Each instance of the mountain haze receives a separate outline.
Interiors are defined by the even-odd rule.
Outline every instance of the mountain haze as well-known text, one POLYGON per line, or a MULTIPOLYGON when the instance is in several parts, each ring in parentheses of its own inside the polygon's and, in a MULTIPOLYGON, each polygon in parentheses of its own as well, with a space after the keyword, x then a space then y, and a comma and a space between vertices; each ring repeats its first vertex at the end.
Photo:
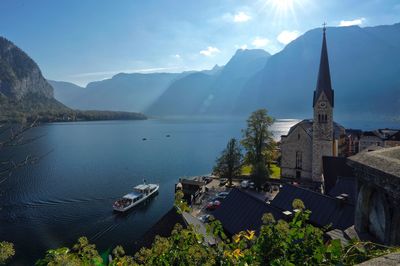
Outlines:
MULTIPOLYGON (((272 56, 263 50, 238 50, 225 66, 216 66, 211 70, 178 74, 159 73, 147 74, 119 74, 110 79, 91 83, 84 89, 71 85, 69 89, 61 84, 52 83, 56 91, 56 98, 67 105, 83 109, 104 109, 134 111, 141 111, 154 116, 191 116, 195 115, 220 116, 228 115, 245 116, 259 108, 266 108, 276 117, 302 118, 311 117, 313 92, 316 85, 322 41, 322 29, 312 29, 290 43, 280 52, 272 56)), ((342 119, 400 119, 400 23, 397 24, 362 28, 358 26, 342 27, 332 27, 327 29, 327 44, 333 88, 335 92, 335 117, 342 119)))
POLYGON ((126 111, 140 111, 144 110, 167 89, 172 82, 187 75, 187 73, 152 73, 148 74, 136 73, 128 74, 124 73, 120 73, 109 79, 89 83, 86 88, 80 87, 72 83, 61 82, 57 81, 48 81, 55 87, 55 98, 71 107, 83 110, 103 110, 126 111))
MULTIPOLYGON (((193 80, 177 81, 149 108, 148 113, 155 115, 224 115, 228 114, 241 115, 247 115, 258 108, 267 108, 274 115, 280 117, 294 117, 298 118, 311 116, 312 96, 316 85, 322 39, 322 29, 315 29, 309 31, 289 44, 280 52, 264 59, 265 63, 259 62, 253 69, 249 70, 249 65, 239 61, 238 51, 232 59, 217 76, 193 80), (177 102, 184 102, 184 106, 173 104, 177 102)), ((400 23, 389 26, 382 26, 361 28, 357 26, 327 28, 327 40, 333 88, 335 92, 335 116, 345 119, 400 117, 400 23)))
MULTIPOLYGON (((363 28, 357 26, 334 28, 327 28, 327 41, 333 89, 335 90, 335 115, 345 118, 366 117, 377 114, 385 116, 399 116, 400 92, 400 24, 396 24, 392 26, 363 28)), ((235 113, 241 114, 251 112, 254 108, 267 107, 276 115, 287 117, 292 117, 297 114, 303 117, 311 115, 312 94, 316 84, 321 45, 322 33, 319 28, 308 32, 291 43, 281 52, 271 57, 268 63, 262 71, 250 79, 243 89, 240 99, 236 104, 235 113)))
POLYGON ((203 73, 194 73, 180 80, 175 81, 153 105, 144 112, 154 115, 165 115, 169 116, 182 115, 200 115, 204 114, 225 115, 232 113, 234 106, 243 86, 249 78, 254 75, 264 67, 270 56, 265 50, 238 50, 230 60, 220 71, 209 74, 203 73))

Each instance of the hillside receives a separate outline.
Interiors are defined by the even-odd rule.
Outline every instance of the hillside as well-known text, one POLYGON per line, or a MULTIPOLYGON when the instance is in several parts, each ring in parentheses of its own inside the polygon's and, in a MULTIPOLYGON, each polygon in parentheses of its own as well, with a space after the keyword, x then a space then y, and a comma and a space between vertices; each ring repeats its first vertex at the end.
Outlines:
MULTIPOLYGON (((335 116, 345 119, 359 118, 379 118, 376 114, 383 116, 399 116, 400 92, 400 37, 400 23, 392 26, 363 28, 355 27, 327 28, 327 39, 333 88, 335 92, 335 116)), ((321 29, 313 29, 291 43, 281 52, 271 57, 268 63, 262 71, 250 79, 244 87, 239 101, 235 103, 235 113, 241 114, 250 112, 259 107, 268 107, 273 114, 285 117, 306 117, 310 115, 312 102, 312 93, 315 87, 321 46, 321 29)))
POLYGON ((43 76, 38 66, 26 53, 16 46, 10 41, 0 36, 0 121, 15 122, 36 120, 49 122, 50 121, 66 121, 87 120, 132 119, 146 119, 142 114, 117 112, 85 112, 71 109, 66 106, 55 99, 52 87, 43 76))
POLYGON ((145 112, 153 115, 194 115, 209 114, 224 115, 232 113, 234 109, 234 103, 237 101, 243 86, 247 80, 263 68, 271 55, 263 50, 238 50, 235 54, 225 66, 217 72, 212 72, 194 73, 180 80, 175 81, 153 105, 148 108, 145 112))
MULTIPOLYGON (((191 115, 195 114, 222 115, 231 114, 244 116, 258 108, 268 108, 274 116, 299 118, 310 117, 311 111, 313 90, 315 89, 321 45, 322 35, 321 29, 312 29, 289 44, 280 52, 268 58, 258 72, 250 76, 242 74, 248 70, 248 64, 241 63, 236 54, 232 59, 216 77, 207 77, 175 81, 165 92, 148 110, 151 115, 191 115), (229 72, 231 64, 238 67, 229 72), (175 102, 185 103, 181 106, 175 102)), ((333 87, 335 91, 335 117, 342 119, 391 119, 400 117, 400 55, 400 23, 395 25, 360 28, 359 26, 327 28, 327 39, 333 87)), ((257 66, 247 73, 256 71, 257 66)))

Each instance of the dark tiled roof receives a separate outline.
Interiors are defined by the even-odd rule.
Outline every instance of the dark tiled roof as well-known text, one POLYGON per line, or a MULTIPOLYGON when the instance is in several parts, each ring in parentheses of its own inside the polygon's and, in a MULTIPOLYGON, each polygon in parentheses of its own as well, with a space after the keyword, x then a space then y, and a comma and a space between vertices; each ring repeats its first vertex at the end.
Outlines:
POLYGON ((322 92, 324 92, 331 106, 334 107, 334 91, 332 90, 330 73, 328 56, 325 31, 324 29, 323 37, 323 41, 322 45, 320 63, 317 83, 315 92, 314 93, 313 106, 314 108, 316 102, 320 96, 322 92))
MULTIPOLYGON (((310 137, 312 137, 313 131, 313 119, 305 119, 303 120, 291 127, 287 135, 286 136, 290 135, 297 127, 301 127, 310 137)), ((333 122, 334 130, 334 136, 335 138, 339 138, 342 134, 342 131, 345 135, 345 128, 341 125, 335 122, 333 122)))
POLYGON ((389 137, 388 139, 392 141, 400 141, 400 131, 396 133, 389 137))
POLYGON ((306 208, 311 211, 310 222, 316 226, 323 227, 331 224, 333 229, 339 229, 344 230, 354 224, 354 206, 348 203, 339 201, 338 199, 309 190, 290 185, 284 185, 271 203, 271 205, 282 210, 286 210, 293 211, 292 205, 293 199, 298 199, 302 200, 306 208))
POLYGON ((233 189, 228 195, 217 210, 215 210, 213 214, 215 218, 221 222, 225 230, 228 234, 233 235, 241 231, 248 230, 255 230, 258 232, 262 224, 262 216, 266 213, 271 213, 276 220, 284 218, 283 217, 282 213, 277 209, 266 203, 260 199, 254 197, 239 189, 233 189))
POLYGON ((353 204, 355 203, 356 193, 356 179, 353 177, 341 177, 339 176, 335 185, 327 194, 330 196, 335 197, 339 196, 342 194, 347 194, 349 203, 353 204))
POLYGON ((354 175, 351 167, 346 164, 347 159, 344 157, 339 157, 325 156, 321 159, 323 159, 323 172, 324 178, 325 192, 328 193, 336 184, 339 176, 340 177, 353 177, 354 175))
POLYGON ((198 180, 186 179, 181 179, 180 182, 181 183, 184 185, 184 184, 196 186, 202 187, 201 186, 205 185, 205 182, 197 181, 198 180))
POLYGON ((379 139, 379 137, 375 132, 371 131, 365 131, 364 133, 363 131, 363 136, 369 136, 378 137, 379 139))
POLYGON ((134 251, 138 251, 142 247, 150 247, 152 244, 156 236, 158 235, 162 237, 169 237, 173 229, 176 224, 180 224, 184 227, 186 227, 186 223, 181 215, 177 213, 177 210, 173 207, 156 223, 137 241, 133 244, 134 251))

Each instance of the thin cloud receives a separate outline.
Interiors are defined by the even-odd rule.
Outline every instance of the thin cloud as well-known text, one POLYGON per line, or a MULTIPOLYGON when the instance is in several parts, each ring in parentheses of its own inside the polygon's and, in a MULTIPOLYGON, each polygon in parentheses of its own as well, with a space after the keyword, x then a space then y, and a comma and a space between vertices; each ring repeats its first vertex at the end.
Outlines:
POLYGON ((120 73, 146 73, 162 71, 171 70, 177 69, 177 67, 161 67, 159 68, 153 68, 133 69, 129 69, 110 71, 106 71, 92 72, 82 73, 71 75, 71 77, 79 78, 80 77, 92 77, 101 76, 114 75, 120 73))
POLYGON ((243 23, 248 21, 252 19, 252 16, 248 13, 244 11, 238 11, 238 12, 234 14, 232 13, 226 13, 221 16, 217 21, 217 22, 221 22, 218 20, 222 20, 223 22, 236 23, 243 23))
POLYGON ((270 42, 270 40, 266 38, 258 37, 257 37, 253 40, 252 45, 256 48, 262 48, 267 46, 270 42))
POLYGON ((209 46, 206 50, 201 50, 199 53, 202 55, 209 57, 214 56, 216 54, 222 52, 216 47, 209 46))
POLYGON ((300 32, 296 31, 290 31, 284 30, 277 36, 277 40, 281 43, 285 45, 291 42, 296 39, 300 36, 300 32))
POLYGON ((339 26, 344 27, 349 26, 360 25, 364 23, 366 19, 364 18, 357 18, 359 19, 349 20, 344 20, 340 21, 339 26))
POLYGON ((236 50, 237 49, 241 49, 244 50, 248 48, 248 45, 246 44, 242 44, 244 45, 235 45, 236 50))
POLYGON ((251 20, 252 17, 244 12, 243 11, 239 11, 241 12, 236 13, 233 18, 233 21, 239 23, 246 22, 250 20, 251 20))

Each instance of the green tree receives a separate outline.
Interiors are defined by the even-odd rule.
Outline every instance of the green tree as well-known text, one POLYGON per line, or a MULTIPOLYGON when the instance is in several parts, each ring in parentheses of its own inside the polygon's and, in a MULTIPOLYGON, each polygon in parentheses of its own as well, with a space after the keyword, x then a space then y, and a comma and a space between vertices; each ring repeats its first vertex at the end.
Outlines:
POLYGON ((13 245, 14 244, 7 242, 4 241, 0 242, 0 265, 5 264, 13 255, 14 257, 15 251, 13 245))
POLYGON ((226 147, 219 158, 218 158, 214 167, 213 172, 221 178, 227 178, 229 181, 229 186, 232 186, 232 179, 241 175, 242 165, 242 155, 240 146, 236 139, 232 137, 229 141, 226 147))
POLYGON ((261 185, 265 179, 269 174, 266 164, 270 162, 275 149, 275 142, 270 128, 275 120, 269 116, 266 109, 260 109, 251 114, 247 121, 247 128, 243 132, 243 139, 241 142, 246 150, 245 161, 252 166, 252 176, 257 187, 261 185))

